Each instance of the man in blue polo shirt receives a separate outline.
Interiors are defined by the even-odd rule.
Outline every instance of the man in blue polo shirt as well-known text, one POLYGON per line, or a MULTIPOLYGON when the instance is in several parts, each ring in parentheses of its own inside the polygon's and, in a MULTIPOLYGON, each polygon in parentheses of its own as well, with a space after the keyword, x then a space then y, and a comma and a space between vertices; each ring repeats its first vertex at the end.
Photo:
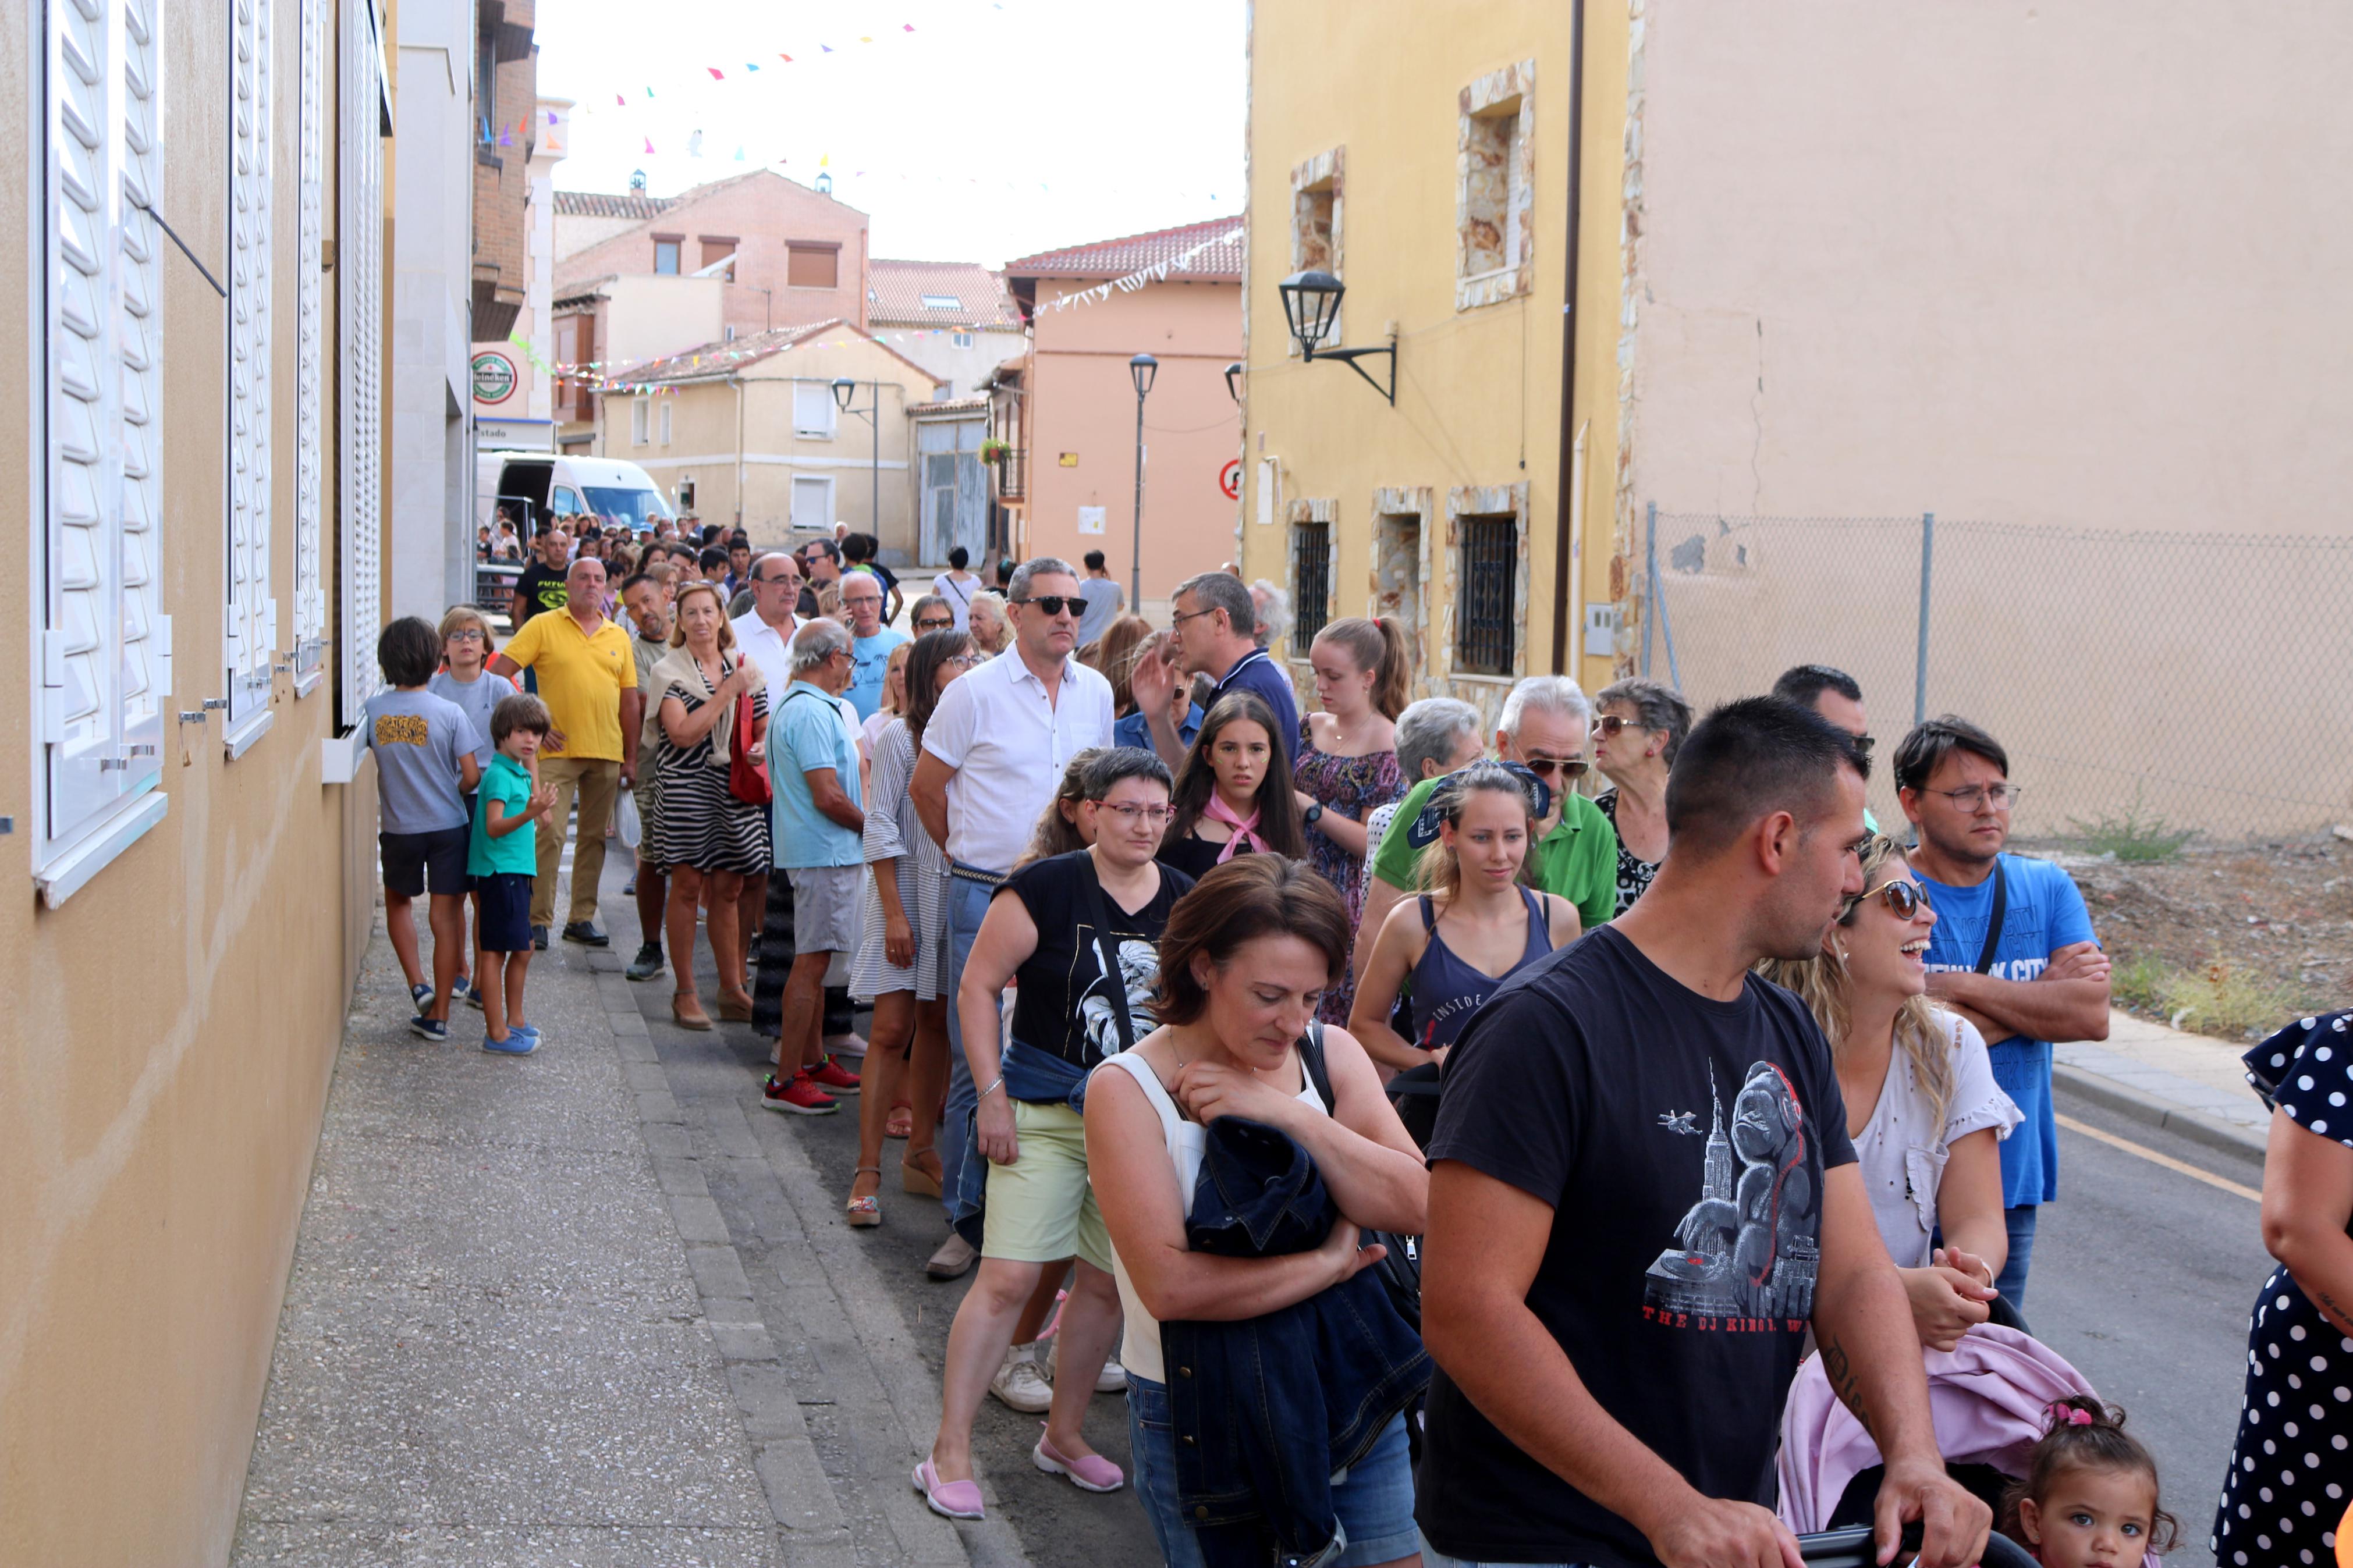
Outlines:
POLYGON ((1216 683, 1217 694, 1247 689, 1265 701, 1275 717, 1281 771, 1287 778, 1300 736, 1296 698, 1288 676, 1255 641, 1257 619, 1249 587, 1230 573, 1204 573, 1179 584, 1172 599, 1172 627, 1166 656, 1139 658, 1131 677, 1131 693, 1148 723, 1153 748, 1173 770, 1181 766, 1187 753, 1173 714, 1173 686, 1181 675, 1208 674, 1216 683))
POLYGON ((2051 1094, 2052 1040, 2101 1040, 2107 1036, 2111 963, 2099 946, 2080 893, 2066 872, 2050 862, 2004 854, 2018 790, 2009 783, 2006 752, 1988 732, 1948 714, 1913 729, 1895 752, 1894 773, 1902 805, 1919 839, 1910 859, 1937 915, 1926 957, 1931 994, 1937 1004, 1968 1018, 1987 1039, 1995 1079, 2023 1113, 2027 1123, 2000 1146, 2010 1252, 1995 1285, 2014 1308, 2022 1308, 2039 1205, 2056 1199, 2057 1145, 2051 1094))

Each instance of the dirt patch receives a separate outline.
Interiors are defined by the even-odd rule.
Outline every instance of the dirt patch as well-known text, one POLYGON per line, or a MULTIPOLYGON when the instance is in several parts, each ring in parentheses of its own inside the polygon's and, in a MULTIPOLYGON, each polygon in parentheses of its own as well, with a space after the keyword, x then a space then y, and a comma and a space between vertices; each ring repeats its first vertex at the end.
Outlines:
POLYGON ((2023 847, 2068 868, 2084 893, 2096 932, 2116 963, 2116 1005, 2163 1023, 2187 1013, 2180 1026, 2225 1037, 2259 1037, 2295 1014, 2353 1002, 2353 845, 2333 840, 2187 851, 2162 864, 2131 864, 2050 846, 2023 847))

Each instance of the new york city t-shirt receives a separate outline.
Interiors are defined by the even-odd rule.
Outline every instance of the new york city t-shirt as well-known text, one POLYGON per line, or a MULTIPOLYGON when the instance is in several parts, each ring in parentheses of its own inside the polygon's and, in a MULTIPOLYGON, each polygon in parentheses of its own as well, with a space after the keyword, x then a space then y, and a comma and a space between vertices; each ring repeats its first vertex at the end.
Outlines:
MULTIPOLYGON (((1450 1058, 1430 1161, 1455 1160, 1540 1198, 1555 1209, 1549 1242, 1526 1299, 1600 1406, 1706 1496, 1771 1505, 1778 1421, 1813 1309, 1824 1170, 1854 1160, 1827 1042, 1798 998, 1753 976, 1731 1004, 1698 995, 1665 974, 1615 929, 1606 926, 1509 977, 1470 1024, 1450 1058)), ((1644 1566, 1656 1561, 1641 1532, 1515 1447, 1440 1371, 1430 1389, 1417 1520, 1440 1552, 1476 1561, 1644 1566)))
POLYGON ((1018 969, 1012 1037, 1025 1047, 1043 1049, 1086 1071, 1124 1048, 1115 1009, 1125 1005, 1138 1040, 1156 1026, 1149 1008, 1157 976, 1156 946, 1176 900, 1193 887, 1192 879, 1163 864, 1157 866, 1160 888, 1143 907, 1130 912, 1107 889, 1101 894, 1121 973, 1116 984, 1106 984, 1084 885, 1096 878, 1090 852, 1080 850, 1038 861, 1013 872, 998 893, 1018 897, 1039 931, 1036 951, 1018 969))

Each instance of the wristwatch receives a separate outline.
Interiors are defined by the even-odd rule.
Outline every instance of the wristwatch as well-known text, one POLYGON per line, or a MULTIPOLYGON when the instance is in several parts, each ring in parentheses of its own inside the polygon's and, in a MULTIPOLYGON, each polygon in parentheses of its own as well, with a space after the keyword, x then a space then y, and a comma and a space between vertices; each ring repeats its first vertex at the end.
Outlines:
POLYGON ((1318 802, 1310 805, 1303 814, 1303 820, 1308 826, 1314 826, 1324 813, 1325 808, 1323 803, 1318 802))

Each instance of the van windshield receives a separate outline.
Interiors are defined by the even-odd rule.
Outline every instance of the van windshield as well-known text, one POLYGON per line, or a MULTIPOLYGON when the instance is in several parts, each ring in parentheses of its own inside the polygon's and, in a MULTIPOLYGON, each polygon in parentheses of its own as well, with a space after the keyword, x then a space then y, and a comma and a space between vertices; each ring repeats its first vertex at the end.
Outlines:
POLYGON ((614 488, 583 485, 589 510, 608 520, 623 522, 633 530, 642 531, 651 526, 654 521, 670 515, 659 492, 649 489, 614 488))

